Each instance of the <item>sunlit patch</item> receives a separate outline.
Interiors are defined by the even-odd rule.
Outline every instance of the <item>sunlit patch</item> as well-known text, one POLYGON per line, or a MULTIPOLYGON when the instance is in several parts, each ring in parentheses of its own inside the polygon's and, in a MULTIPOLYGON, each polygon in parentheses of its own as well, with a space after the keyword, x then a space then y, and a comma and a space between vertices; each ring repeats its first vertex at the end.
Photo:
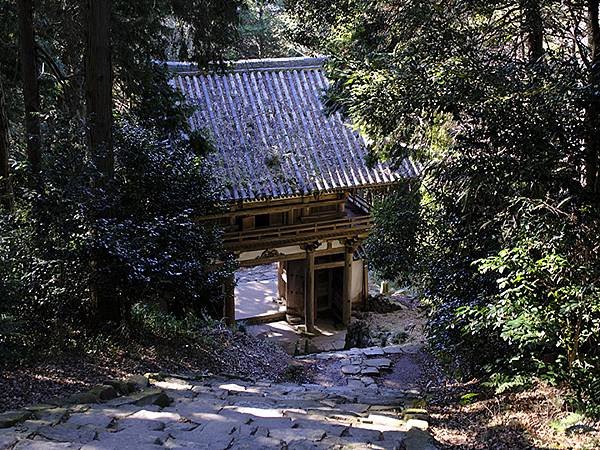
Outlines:
POLYGON ((233 383, 229 383, 231 384, 225 384, 219 385, 219 388, 224 390, 236 392, 244 392, 246 389, 246 387, 233 383))
POLYGON ((224 408, 224 410, 233 411, 237 412, 241 414, 249 415, 257 417, 266 418, 279 418, 284 417, 284 413, 281 409, 267 408, 250 407, 240 406, 229 406, 224 408))

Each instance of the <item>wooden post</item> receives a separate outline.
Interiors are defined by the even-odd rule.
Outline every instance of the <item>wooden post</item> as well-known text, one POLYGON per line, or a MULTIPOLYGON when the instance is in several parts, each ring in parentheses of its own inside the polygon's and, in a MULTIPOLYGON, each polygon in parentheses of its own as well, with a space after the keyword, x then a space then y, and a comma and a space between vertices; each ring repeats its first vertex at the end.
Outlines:
POLYGON ((315 298, 314 294, 315 286, 315 277, 314 273, 315 259, 314 251, 319 247, 319 242, 314 243, 306 244, 305 243, 304 248, 306 252, 306 270, 305 274, 304 305, 305 321, 306 331, 309 333, 315 333, 315 298))
POLYGON ((226 324, 232 326, 235 322, 235 277, 233 274, 227 278, 224 282, 224 305, 223 316, 226 324))
POLYGON ((278 291, 278 296, 281 300, 286 298, 286 283, 283 278, 284 273, 285 269, 285 261, 279 261, 278 263, 277 261, 278 271, 278 277, 277 281, 278 291))
POLYGON ((345 257, 344 268, 343 291, 342 318, 342 322, 344 326, 350 325, 352 306, 352 273, 353 255, 356 244, 356 239, 347 239, 345 242, 345 257))

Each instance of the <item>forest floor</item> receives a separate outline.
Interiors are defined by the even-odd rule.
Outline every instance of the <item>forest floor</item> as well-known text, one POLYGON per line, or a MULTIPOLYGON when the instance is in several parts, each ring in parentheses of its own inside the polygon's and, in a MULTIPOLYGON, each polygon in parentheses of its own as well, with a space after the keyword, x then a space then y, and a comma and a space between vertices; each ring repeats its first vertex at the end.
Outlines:
MULTIPOLYGON (((123 378, 136 374, 163 372, 174 374, 198 373, 231 376, 243 379, 293 383, 313 383, 328 388, 344 387, 361 389, 418 390, 424 398, 422 406, 430 413, 429 431, 442 448, 451 449, 600 449, 600 423, 589 420, 569 408, 566 390, 540 383, 520 392, 497 395, 480 385, 479 380, 459 381, 449 376, 437 360, 428 351, 424 333, 425 315, 416 303, 403 299, 393 311, 385 311, 385 304, 375 304, 377 311, 359 313, 356 318, 368 324, 372 353, 380 347, 399 346, 403 351, 385 355, 391 362, 390 368, 372 376, 345 374, 343 366, 356 364, 335 355, 316 354, 291 357, 274 343, 217 325, 206 338, 210 344, 200 353, 172 343, 160 345, 155 342, 129 344, 127 348, 116 346, 103 352, 89 353, 43 354, 22 364, 0 367, 0 411, 42 402, 85 390, 108 379, 123 378)), ((350 355, 350 361, 357 357, 350 355)))
POLYGON ((221 326, 217 326, 206 330, 206 345, 202 350, 190 349, 184 343, 147 341, 122 343, 112 342, 101 350, 86 353, 78 352, 42 352, 19 363, 11 362, 0 366, 0 411, 43 402, 56 397, 64 397, 87 389, 108 379, 124 379, 136 374, 163 372, 175 373, 234 374, 239 377, 275 380, 286 376, 291 358, 279 347, 269 342, 221 326))
MULTIPOLYGON (((461 381, 451 377, 437 359, 427 351, 427 340, 424 332, 426 316, 417 303, 409 298, 391 294, 391 300, 400 306, 397 311, 361 313, 357 316, 366 322, 370 331, 371 344, 379 345, 402 339, 402 346, 411 350, 396 357, 394 369, 378 378, 377 382, 382 385, 406 387, 415 387, 425 396, 426 408, 430 414, 430 431, 440 446, 446 449, 485 449, 510 450, 533 449, 600 449, 600 423, 587 418, 570 408, 567 401, 569 390, 551 386, 542 382, 521 391, 497 394, 482 386, 478 380, 461 381)), ((320 367, 319 377, 327 377, 328 369, 320 367)), ((385 300, 379 307, 385 309, 385 300)))

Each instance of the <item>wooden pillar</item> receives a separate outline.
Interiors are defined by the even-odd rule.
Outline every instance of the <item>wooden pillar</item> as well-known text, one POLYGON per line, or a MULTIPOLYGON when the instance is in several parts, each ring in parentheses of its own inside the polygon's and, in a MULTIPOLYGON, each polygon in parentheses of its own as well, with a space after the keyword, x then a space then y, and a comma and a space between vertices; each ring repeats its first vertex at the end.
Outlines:
POLYGON ((225 321, 227 325, 233 325, 235 322, 235 277, 233 274, 227 278, 224 282, 224 307, 223 316, 225 321))
POLYGON ((352 308, 352 271, 353 255, 356 244, 356 240, 352 239, 345 240, 345 258, 344 267, 343 290, 342 319, 343 326, 347 326, 350 324, 352 308))
POLYGON ((278 288, 278 296, 281 300, 286 298, 286 283, 284 280, 285 265, 285 261, 280 261, 277 263, 278 267, 278 278, 277 282, 278 288))
POLYGON ((319 244, 320 243, 317 242, 304 245, 306 253, 305 275, 304 304, 305 321, 306 331, 309 333, 315 333, 315 298, 314 294, 315 288, 315 273, 314 275, 315 257, 314 253, 319 244))

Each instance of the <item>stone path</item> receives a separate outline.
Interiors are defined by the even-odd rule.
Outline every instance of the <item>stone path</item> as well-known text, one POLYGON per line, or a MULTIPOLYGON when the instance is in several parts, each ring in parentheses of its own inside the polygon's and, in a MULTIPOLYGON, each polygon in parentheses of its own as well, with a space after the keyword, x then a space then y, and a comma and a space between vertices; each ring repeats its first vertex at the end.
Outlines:
POLYGON ((155 382, 143 392, 120 397, 97 404, 62 407, 42 406, 32 409, 30 418, 10 428, 0 430, 0 447, 17 450, 50 449, 80 449, 84 450, 185 448, 214 450, 223 449, 381 449, 433 450, 437 447, 426 431, 428 423, 426 411, 412 408, 413 404, 420 401, 418 391, 382 388, 363 372, 370 369, 386 370, 391 363, 383 349, 355 350, 316 355, 320 359, 337 358, 344 362, 339 385, 254 382, 217 377, 196 380, 174 377, 155 382))

